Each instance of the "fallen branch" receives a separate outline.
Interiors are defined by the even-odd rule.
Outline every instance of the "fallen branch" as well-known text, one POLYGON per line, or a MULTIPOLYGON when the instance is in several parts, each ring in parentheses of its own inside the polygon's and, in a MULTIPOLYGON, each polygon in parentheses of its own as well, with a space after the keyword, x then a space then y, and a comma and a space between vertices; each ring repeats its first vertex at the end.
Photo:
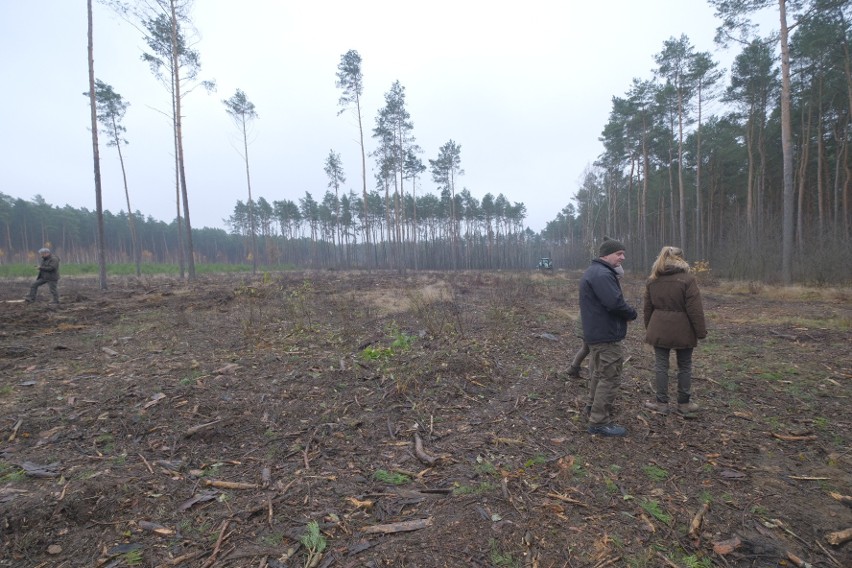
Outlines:
POLYGON ((257 489, 261 487, 257 484, 238 482, 232 482, 216 480, 205 480, 205 485, 209 487, 214 487, 219 488, 240 490, 245 489, 257 489))
POLYGON ((222 524, 219 535, 214 547, 212 554, 202 566, 202 568, 208 568, 212 566, 215 562, 220 550, 221 545, 225 539, 225 532, 228 526, 229 522, 227 519, 222 522, 222 524))
POLYGON ((435 464, 437 458, 430 455, 425 452, 423 448, 423 444, 419 435, 416 431, 414 434, 414 444, 415 454, 418 459, 425 464, 430 466, 435 464))
POLYGON ((818 436, 814 435, 806 435, 800 436, 771 433, 772 437, 785 441, 803 441, 816 440, 818 436))
POLYGON ((432 517, 424 519, 419 519, 386 524, 375 525, 365 528, 362 532, 366 534, 391 534, 401 532, 407 532, 422 529, 432 525, 432 517))
POLYGON ((826 541, 830 544, 834 546, 838 546, 852 539, 852 528, 847 528, 847 529, 840 531, 829 533, 826 537, 826 541))
POLYGON ((688 534, 691 538, 696 539, 698 538, 698 532, 703 522, 704 517, 709 510, 711 504, 705 502, 700 510, 696 513, 691 522, 688 534))
POLYGON ((586 508, 587 505, 579 501, 558 493, 550 492, 546 494, 548 497, 556 499, 562 502, 573 504, 582 507, 586 508))
POLYGON ((195 434, 212 426, 222 421, 222 419, 218 419, 211 422, 206 423, 194 426, 190 428, 184 433, 184 437, 190 437, 195 434))

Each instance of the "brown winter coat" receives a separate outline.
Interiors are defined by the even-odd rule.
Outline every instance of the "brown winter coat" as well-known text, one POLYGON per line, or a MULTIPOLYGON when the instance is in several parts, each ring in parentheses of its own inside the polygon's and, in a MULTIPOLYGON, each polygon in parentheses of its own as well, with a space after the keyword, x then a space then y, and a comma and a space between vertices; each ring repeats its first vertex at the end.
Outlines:
POLYGON ((667 265, 663 274, 647 282, 644 298, 644 324, 646 328, 646 343, 658 347, 677 349, 697 347, 697 339, 704 339, 707 334, 702 301, 696 278, 690 273, 687 262, 679 262, 667 265))

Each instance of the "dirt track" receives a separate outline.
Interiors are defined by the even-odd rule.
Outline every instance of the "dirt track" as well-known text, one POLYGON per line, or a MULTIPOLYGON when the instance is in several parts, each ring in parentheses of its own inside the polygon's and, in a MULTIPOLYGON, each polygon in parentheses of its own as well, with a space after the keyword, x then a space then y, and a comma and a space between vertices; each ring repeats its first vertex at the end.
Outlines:
MULTIPOLYGON (((28 283, 8 281, 0 294, 0 556, 0 566, 305 566, 309 561, 307 526, 315 521, 327 546, 315 566, 369 567, 566 566, 795 566, 791 554, 814 566, 852 567, 852 544, 830 545, 829 534, 852 527, 852 508, 831 495, 852 495, 852 302, 845 298, 776 301, 762 294, 733 295, 703 288, 711 336, 695 352, 695 397, 704 410, 696 421, 648 414, 641 404, 650 395, 653 357, 638 325, 631 325, 619 414, 630 435, 622 440, 589 437, 579 413, 586 382, 561 375, 578 342, 573 334, 578 274, 432 273, 302 273, 206 278, 191 286, 164 279, 113 281, 104 293, 90 281, 61 280, 62 306, 49 310, 44 289, 36 305, 20 303, 28 283)), ((638 299, 643 283, 627 278, 624 291, 630 301, 638 299)))

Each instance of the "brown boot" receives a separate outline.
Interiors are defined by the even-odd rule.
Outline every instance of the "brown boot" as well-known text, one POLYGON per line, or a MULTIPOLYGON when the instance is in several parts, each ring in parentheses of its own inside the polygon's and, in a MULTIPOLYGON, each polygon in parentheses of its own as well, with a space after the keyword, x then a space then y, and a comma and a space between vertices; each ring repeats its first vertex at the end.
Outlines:
POLYGON ((644 403, 644 407, 653 411, 660 414, 665 415, 669 414, 669 407, 668 403, 662 402, 654 400, 656 401, 647 401, 644 403))
POLYGON ((571 365, 573 366, 570 366, 567 372, 567 376, 569 377, 576 378, 580 378, 580 367, 575 366, 571 365))
POLYGON ((693 402, 687 402, 685 403, 678 403, 677 408, 677 413, 682 416, 688 418, 694 417, 696 412, 700 410, 700 406, 693 402))

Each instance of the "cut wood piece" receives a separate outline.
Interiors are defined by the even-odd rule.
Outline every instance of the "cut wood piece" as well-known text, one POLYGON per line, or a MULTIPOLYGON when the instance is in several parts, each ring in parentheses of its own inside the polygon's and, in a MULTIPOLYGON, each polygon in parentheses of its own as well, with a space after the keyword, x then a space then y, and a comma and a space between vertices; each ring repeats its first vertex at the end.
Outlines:
POLYGON ((742 540, 737 536, 735 536, 730 539, 713 543, 713 549, 715 553, 721 556, 724 556, 733 552, 742 545, 742 540))
POLYGON ((138 526, 142 529, 156 534, 162 536, 171 536, 176 534, 176 531, 159 524, 147 521, 139 521, 138 526))
POLYGON ((430 466, 435 464, 438 458, 432 456, 428 454, 424 451, 422 441, 418 433, 416 431, 414 434, 414 443, 415 453, 418 459, 425 464, 430 466))
POLYGON ((703 522, 704 517, 709 510, 710 506, 709 503, 705 502, 700 510, 696 514, 691 521, 690 526, 688 533, 690 537, 695 539, 698 538, 698 532, 703 522))
POLYGON ((852 506, 852 496, 843 495, 835 492, 830 492, 829 495, 834 499, 846 505, 852 506))
POLYGON ((830 533, 825 537, 828 543, 834 546, 838 546, 852 539, 852 528, 847 528, 847 529, 830 533))
POLYGON ((423 529, 432 525, 432 517, 422 519, 370 526, 365 528, 362 532, 366 534, 391 534, 401 532, 406 532, 423 529))

